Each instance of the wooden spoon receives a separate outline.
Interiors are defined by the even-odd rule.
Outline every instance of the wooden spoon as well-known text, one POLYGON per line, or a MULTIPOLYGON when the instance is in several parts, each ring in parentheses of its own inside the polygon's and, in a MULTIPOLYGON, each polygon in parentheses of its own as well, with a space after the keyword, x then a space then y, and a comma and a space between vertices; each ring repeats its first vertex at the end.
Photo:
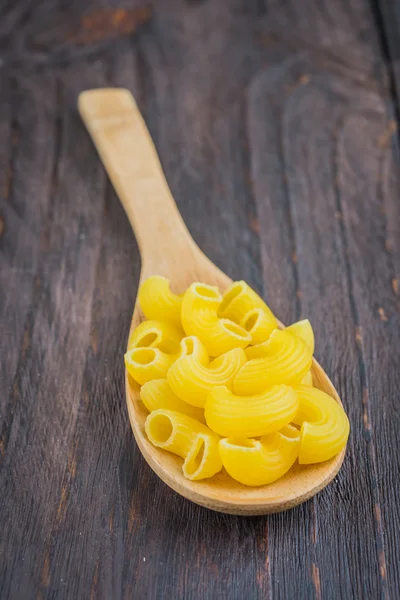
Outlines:
MULTIPOLYGON (((125 210, 138 241, 142 260, 141 281, 155 274, 169 278, 173 292, 182 293, 194 280, 219 286, 222 292, 231 284, 231 279, 210 261, 192 239, 178 211, 162 170, 155 148, 143 119, 131 94, 125 89, 96 89, 80 93, 78 104, 80 113, 92 137, 99 154, 125 210)), ((295 465, 283 478, 267 486, 252 488, 241 485, 222 472, 211 478, 199 482, 187 480, 182 473, 182 459, 170 453, 154 447, 146 438, 144 427, 147 412, 140 399, 139 388, 126 373, 126 397, 129 416, 135 439, 146 461, 162 480, 181 495, 198 504, 217 511, 233 514, 258 515, 282 511, 304 502, 325 487, 336 475, 343 461, 345 450, 327 462, 305 466, 295 465)), ((314 385, 330 395, 341 405, 340 399, 330 380, 318 363, 314 359, 312 369, 314 385)), ((131 323, 131 332, 144 318, 139 306, 136 302, 131 323)))

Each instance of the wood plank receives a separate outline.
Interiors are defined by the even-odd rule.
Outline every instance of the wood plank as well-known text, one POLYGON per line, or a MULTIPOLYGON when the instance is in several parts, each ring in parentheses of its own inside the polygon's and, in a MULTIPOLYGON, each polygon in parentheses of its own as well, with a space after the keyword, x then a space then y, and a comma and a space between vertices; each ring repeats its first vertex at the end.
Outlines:
POLYGON ((363 389, 364 418, 365 428, 370 447, 370 460, 375 466, 375 476, 371 484, 374 490, 379 566, 382 579, 387 581, 389 597, 396 597, 400 589, 400 550, 398 542, 398 533, 400 525, 400 512, 398 500, 398 474, 400 470, 400 436, 397 429, 395 416, 398 410, 398 398, 399 374, 398 363, 400 332, 400 306, 397 287, 392 284, 397 280, 395 268, 399 266, 398 242, 400 231, 400 211, 398 201, 400 188, 393 156, 397 143, 382 145, 382 137, 391 125, 392 113, 382 110, 382 103, 376 102, 373 113, 359 113, 349 114, 338 135, 338 176, 347 246, 349 255, 355 258, 349 263, 355 317, 359 325, 361 353, 361 370, 363 389), (391 247, 390 242, 392 235, 397 241, 397 246, 391 247), (365 159, 361 163, 358 158, 362 148, 365 159), (388 216, 393 220, 388 231, 388 216))
MULTIPOLYGON (((2 493, 0 510, 4 522, 1 542, 3 594, 7 597, 27 597, 41 585, 46 586, 49 579, 48 562, 45 547, 49 534, 48 524, 54 518, 61 518, 68 490, 60 487, 79 407, 80 387, 88 339, 94 280, 94 268, 99 250, 104 176, 98 163, 89 164, 85 161, 90 145, 89 139, 81 138, 81 124, 75 109, 77 83, 101 84, 101 79, 94 68, 90 74, 75 69, 73 75, 65 78, 61 91, 61 143, 54 188, 48 191, 51 196, 51 207, 43 224, 40 237, 30 238, 40 244, 32 303, 32 315, 22 349, 5 421, 4 436, 6 440, 0 479, 2 493)), ((28 81, 32 88, 41 84, 39 79, 28 81)), ((10 290, 18 298, 19 289, 10 290)))
MULTIPOLYGON (((2 174, 0 205, 2 224, 0 263, 0 314, 4 316, 0 323, 0 337, 3 350, 0 365, 0 381, 3 392, 0 402, 0 418, 4 418, 20 354, 27 350, 29 322, 28 312, 31 306, 35 286, 34 281, 38 263, 42 223, 47 213, 52 182, 56 138, 54 134, 55 122, 55 92, 52 80, 47 76, 41 76, 33 89, 21 81, 5 79, 2 89, 2 112, 1 139, 4 140, 0 170, 2 174), (41 90, 44 86, 48 90, 47 99, 43 102, 41 90)), ((4 446, 7 441, 2 437, 4 446)))

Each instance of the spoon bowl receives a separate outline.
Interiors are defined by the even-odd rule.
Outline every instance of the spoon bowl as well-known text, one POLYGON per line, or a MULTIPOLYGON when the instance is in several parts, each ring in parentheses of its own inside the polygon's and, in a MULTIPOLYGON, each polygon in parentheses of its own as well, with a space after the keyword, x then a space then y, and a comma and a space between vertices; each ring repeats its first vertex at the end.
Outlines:
MULTIPOLYGON (((233 281, 208 259, 192 239, 178 211, 164 176, 155 148, 143 119, 132 96, 127 90, 110 88, 84 91, 79 95, 78 108, 129 219, 137 239, 142 259, 140 283, 152 275, 161 275, 169 278, 174 293, 182 293, 194 280, 218 286, 223 293, 233 281)), ((192 481, 185 478, 182 471, 182 459, 168 452, 153 446, 147 439, 144 428, 147 412, 140 398, 139 387, 125 371, 126 398, 129 417, 134 436, 141 453, 154 472, 169 486, 187 499, 210 509, 230 514, 259 515, 283 511, 304 502, 321 490, 335 477, 344 459, 345 449, 329 461, 311 465, 294 465, 284 477, 269 485, 253 488, 242 485, 231 478, 224 470, 211 478, 200 481, 192 481)), ((317 361, 313 360, 312 371, 314 386, 329 394, 341 405, 340 399, 332 383, 317 361)), ((131 333, 145 317, 136 302, 131 323, 131 333)))

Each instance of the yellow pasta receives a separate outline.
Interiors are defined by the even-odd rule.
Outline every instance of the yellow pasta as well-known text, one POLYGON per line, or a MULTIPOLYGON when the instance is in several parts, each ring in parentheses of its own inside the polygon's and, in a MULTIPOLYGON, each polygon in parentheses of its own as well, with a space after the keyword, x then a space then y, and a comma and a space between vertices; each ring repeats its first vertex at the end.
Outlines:
POLYGON ((268 485, 286 474, 297 459, 302 464, 318 463, 330 459, 345 447, 349 433, 349 421, 341 406, 325 393, 313 387, 312 358, 315 343, 312 326, 306 318, 280 330, 277 320, 263 299, 243 281, 234 282, 222 296, 217 287, 197 282, 190 285, 183 295, 171 293, 169 280, 160 276, 152 276, 143 283, 139 291, 140 306, 147 319, 130 334, 125 361, 127 372, 141 386, 140 397, 149 414, 145 423, 145 431, 150 442, 157 447, 171 452, 183 458, 182 470, 185 477, 194 481, 212 477, 224 467, 228 474, 243 485, 252 486, 268 485))
POLYGON ((220 317, 230 319, 235 322, 240 323, 252 309, 259 308, 263 310, 270 327, 270 331, 277 327, 277 321, 272 312, 262 298, 244 281, 237 281, 232 284, 224 294, 222 301, 219 307, 218 313, 220 317))
POLYGON ((300 433, 301 437, 299 459, 299 464, 307 464, 320 462, 330 459, 343 449, 346 445, 350 429, 348 419, 342 407, 330 396, 320 390, 306 386, 297 386, 296 390, 299 398, 299 409, 292 422, 302 427, 300 433))
POLYGON ((182 295, 177 295, 171 292, 169 280, 164 277, 158 276, 151 276, 142 283, 139 290, 138 298, 140 306, 147 319, 161 320, 165 320, 176 326, 181 327, 181 313, 182 295))
POLYGON ((251 345, 258 344, 265 342, 269 337, 272 331, 277 328, 277 321, 270 311, 266 312, 263 308, 254 308, 247 312, 240 323, 252 336, 251 345))
POLYGON ((205 422, 204 414, 204 410, 193 406, 182 400, 174 394, 169 385, 167 379, 156 379, 149 381, 142 386, 140 392, 141 399, 147 410, 151 412, 159 409, 163 409, 177 411, 187 415, 201 422, 205 422))
POLYGON ((228 438, 220 440, 219 444, 221 457, 223 465, 230 476, 244 485, 253 486, 267 485, 282 477, 291 467, 298 457, 300 442, 300 433, 294 426, 286 425, 282 430, 263 437, 259 440, 243 438, 228 438))
POLYGON ((224 385, 231 388, 235 376, 246 361, 246 357, 242 348, 236 348, 227 352, 210 362, 203 344, 194 335, 183 339, 181 343, 181 354, 170 368, 167 374, 168 382, 173 392, 184 401, 198 407, 204 407, 208 394, 215 386, 224 385))
POLYGON ((299 405, 297 394, 294 389, 284 385, 278 385, 257 395, 249 396, 236 396, 225 386, 214 388, 207 397, 205 408, 205 416, 207 425, 218 434, 225 437, 255 437, 269 434, 282 428, 294 419, 299 405))
POLYGON ((126 368, 130 376, 138 383, 142 385, 153 379, 165 378, 167 372, 174 360, 175 356, 167 354, 156 348, 135 348, 125 353, 125 362, 126 368))
POLYGON ((219 437, 214 435, 199 433, 195 439, 193 444, 186 457, 182 468, 185 477, 191 480, 198 480, 211 477, 217 473, 222 469, 222 462, 219 450, 219 437))
POLYGON ((233 389, 235 393, 240 395, 251 394, 256 394, 276 384, 284 383, 288 384, 299 383, 310 369, 312 361, 312 353, 306 344, 299 338, 283 330, 274 330, 267 342, 247 349, 246 354, 249 359, 241 369, 235 378, 233 389))
POLYGON ((179 352, 180 342, 183 334, 178 329, 166 322, 151 320, 144 321, 137 326, 130 336, 128 343, 128 350, 139 347, 152 347, 159 348, 160 350, 169 354, 176 354, 179 352))
POLYGON ((315 343, 314 333, 310 322, 308 319, 304 319, 289 326, 285 330, 293 335, 297 336, 305 342, 309 348, 312 354, 314 353, 315 343))
POLYGON ((145 432, 151 443, 156 446, 185 458, 184 471, 185 476, 191 479, 199 479, 212 476, 222 468, 222 463, 218 451, 218 445, 219 437, 204 425, 184 414, 170 410, 160 409, 149 413, 145 423, 145 432))
POLYGON ((216 357, 238 347, 245 348, 251 341, 251 335, 241 326, 228 319, 218 317, 217 312, 219 306, 221 302, 221 295, 216 287, 198 283, 193 283, 187 290, 184 295, 182 304, 181 315, 183 328, 187 336, 197 336, 204 345, 209 355, 216 357))
POLYGON ((312 373, 310 369, 303 378, 301 382, 301 384, 306 385, 311 387, 313 386, 313 382, 312 373))

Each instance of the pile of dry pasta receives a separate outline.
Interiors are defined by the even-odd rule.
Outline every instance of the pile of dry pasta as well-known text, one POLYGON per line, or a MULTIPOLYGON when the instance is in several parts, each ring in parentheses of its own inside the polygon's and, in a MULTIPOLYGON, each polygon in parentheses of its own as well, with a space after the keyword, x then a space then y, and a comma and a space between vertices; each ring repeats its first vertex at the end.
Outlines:
POLYGON ((144 427, 150 443, 183 457, 183 473, 188 479, 197 480, 211 477, 224 468, 232 478, 248 486, 266 485, 282 477, 297 460, 301 465, 329 460, 345 447, 349 433, 349 422, 341 406, 327 394, 313 387, 311 368, 314 345, 314 333, 308 320, 300 321, 283 330, 278 328, 277 320, 265 302, 243 281, 236 282, 222 295, 217 287, 195 282, 181 295, 172 294, 168 279, 154 275, 144 282, 139 291, 139 302, 146 319, 131 334, 124 360, 128 373, 140 386, 141 399, 149 414, 144 427))

